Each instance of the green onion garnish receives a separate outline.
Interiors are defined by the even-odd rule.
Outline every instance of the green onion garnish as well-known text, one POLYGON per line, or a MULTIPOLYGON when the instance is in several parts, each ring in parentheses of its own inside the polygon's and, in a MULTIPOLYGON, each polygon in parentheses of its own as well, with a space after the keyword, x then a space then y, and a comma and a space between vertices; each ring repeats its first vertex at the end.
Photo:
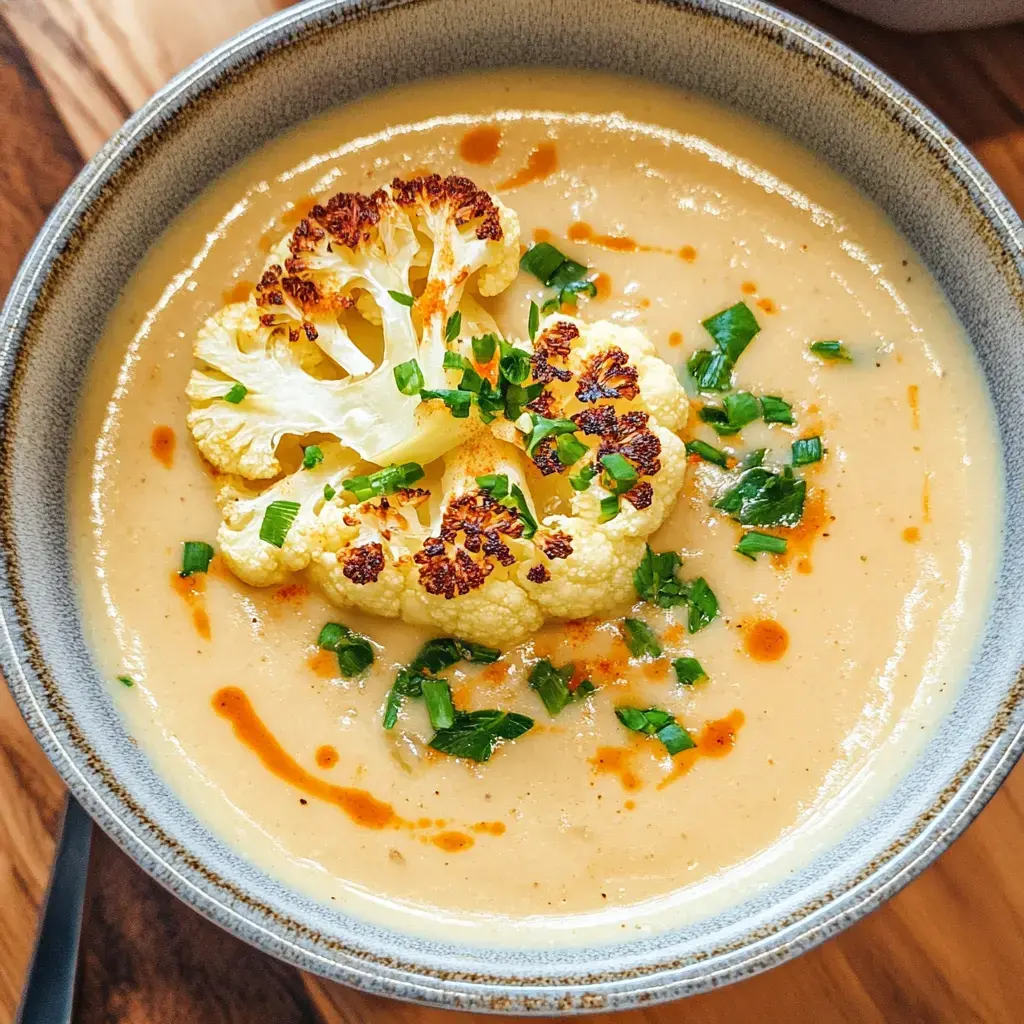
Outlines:
POLYGON ((311 470, 324 460, 324 454, 321 448, 316 445, 311 445, 304 448, 302 464, 303 468, 307 470, 311 470))
POLYGON ((528 330, 530 341, 534 341, 539 328, 540 313, 539 308, 536 302, 531 300, 528 317, 528 330))
POLYGON ((456 310, 449 318, 446 324, 445 331, 445 341, 450 344, 457 339, 460 333, 462 318, 461 311, 456 310))
POLYGON ((724 468, 728 468, 729 462, 729 456, 724 452, 701 440, 694 440, 686 443, 687 454, 696 455, 706 461, 724 468))
POLYGON ((453 726, 438 730, 430 742, 432 748, 448 755, 480 762, 488 761, 500 740, 513 741, 531 729, 534 724, 532 719, 524 715, 497 710, 482 710, 471 712, 456 712, 453 726))
POLYGON ((585 491, 589 488, 593 479, 598 475, 598 471, 591 465, 582 467, 577 474, 570 475, 569 482, 572 488, 577 491, 585 491))
POLYGON ((604 485, 616 495, 627 493, 634 487, 638 479, 638 474, 634 466, 620 453, 614 452, 602 456, 600 460, 605 469, 604 485))
POLYGON ((713 352, 704 348, 693 353, 687 363, 687 369, 699 391, 727 391, 732 385, 732 365, 725 354, 721 351, 713 352))
POLYGON ((121 675, 117 677, 117 680, 125 686, 129 688, 135 686, 134 681, 131 676, 127 675, 121 675))
POLYGON ((812 464, 820 461, 823 456, 823 448, 820 436, 794 440, 791 445, 792 457, 792 465, 797 466, 812 464))
POLYGON ((337 491, 329 484, 325 484, 323 492, 325 500, 330 501, 336 496, 337 491))
POLYGON ((273 502, 266 508, 259 532, 260 540, 279 548, 283 547, 286 536, 300 510, 300 502, 280 500, 273 502))
POLYGON ((702 421, 710 424, 720 436, 736 434, 745 426, 757 419, 760 415, 760 405, 754 396, 746 392, 739 392, 728 396, 724 400, 723 407, 705 406, 699 411, 699 416, 702 421))
POLYGON ((690 633, 695 633, 707 626, 718 615, 719 607, 717 599, 706 582, 701 576, 689 583, 688 592, 688 629, 690 633))
POLYGON ((360 674, 374 662, 374 654, 369 639, 339 623, 328 623, 321 629, 317 643, 320 648, 334 652, 337 656, 340 674, 345 678, 352 678, 360 674))
POLYGON ((410 396, 418 393, 423 388, 424 378, 418 362, 415 358, 398 365, 393 368, 396 384, 400 393, 410 396))
POLYGON ((389 289, 388 293, 393 300, 405 306, 410 307, 414 306, 415 300, 412 295, 389 289))
POLYGON ((814 341, 809 347, 811 352, 824 360, 852 362, 854 358, 843 342, 836 340, 814 341))
POLYGON ((802 517, 807 484, 794 476, 790 467, 785 467, 780 475, 762 467, 756 467, 742 473, 738 482, 714 502, 714 507, 724 511, 743 526, 796 526, 802 517))
POLYGON ((508 497, 501 499, 501 504, 515 508, 524 524, 523 539, 531 539, 535 534, 539 525, 531 512, 524 493, 518 485, 513 484, 508 497))
POLYGON ((447 680, 439 678, 423 679, 421 687, 431 726, 435 731, 450 728, 455 724, 455 713, 450 686, 447 680))
POLYGON ((655 553, 648 543, 641 561, 634 573, 634 586, 640 598, 661 608, 669 608, 682 605, 687 602, 687 588, 676 576, 682 564, 680 556, 674 551, 655 553))
POLYGON ((409 666, 409 670, 415 673, 429 672, 435 674, 448 668, 463 660, 479 664, 491 664, 500 657, 500 651, 480 644, 467 642, 456 638, 445 637, 430 640, 423 645, 409 666))
POLYGON ((744 534, 735 550, 739 553, 755 561, 758 553, 782 554, 786 552, 788 545, 785 539, 755 531, 751 531, 744 534))
POLYGON ((411 462, 400 465, 392 465, 371 474, 347 479, 343 483, 344 490, 351 492, 360 501, 365 501, 377 496, 390 494, 406 488, 424 476, 423 467, 417 463, 411 462))
POLYGON ((526 444, 526 452, 528 456, 532 457, 537 447, 546 437, 575 432, 579 428, 572 420, 564 419, 549 419, 537 413, 530 413, 532 425, 526 444))
POLYGON ((530 354, 526 351, 499 339, 501 354, 499 365, 501 376, 511 384, 520 385, 529 377, 531 370, 530 354))
POLYGON ((183 542, 182 568, 178 575, 184 578, 197 573, 206 573, 214 554, 214 548, 206 542, 188 541, 183 542))
POLYGON ((599 523, 604 523, 612 520, 619 514, 620 508, 618 495, 613 494, 601 499, 600 504, 599 523))
POLYGON ((575 668, 571 662, 557 669, 547 659, 541 659, 533 667, 528 678, 529 687, 537 692, 551 717, 555 717, 570 704, 577 700, 583 699, 595 692, 596 688, 590 680, 582 680, 574 690, 569 687, 575 668))
POLYGON ((735 364, 747 346, 761 329, 751 310, 741 301, 702 322, 703 327, 714 339, 720 350, 731 364, 735 364))
POLYGON ((449 369, 460 370, 464 369, 466 365, 466 361, 462 355, 453 351, 445 351, 443 358, 443 369, 449 369))
POLYGON ((567 433, 556 436, 556 454, 560 462, 566 466, 572 466, 588 453, 588 447, 573 434, 567 433))
POLYGON ((565 256, 553 246, 545 242, 535 243, 520 259, 520 267, 537 277, 544 285, 548 285, 556 272, 566 260, 565 256))
POLYGON ((478 364, 483 365, 489 363, 493 358, 497 345, 498 340, 494 334, 485 334, 485 335, 474 337, 471 342, 474 359, 478 364))
POLYGON ((760 467, 763 463, 767 450, 762 448, 752 450, 744 456, 739 465, 739 470, 742 472, 752 468, 760 467))
POLYGON ((383 729, 391 730, 397 722, 399 712, 406 699, 422 697, 422 684, 427 677, 414 673, 407 669, 401 669, 387 695, 383 723, 383 729))
POLYGON ((223 400, 232 404, 238 404, 246 397, 248 390, 245 386, 239 383, 235 383, 223 397, 223 400))
POLYGON ((692 657, 681 657, 672 662, 677 677, 677 681, 680 685, 689 686, 707 678, 707 674, 698 660, 692 657))
POLYGON ((763 420, 767 423, 780 423, 790 425, 794 423, 791 405, 779 397, 775 396, 762 396, 760 399, 761 413, 763 420))
POLYGON ((635 657, 649 656, 653 658, 661 657, 662 648, 651 628, 641 620, 633 618, 624 618, 623 623, 623 629, 624 639, 631 654, 635 657))
POLYGON ((684 750, 697 746, 689 733, 677 723, 675 717, 662 709, 654 708, 641 709, 632 707, 618 707, 614 710, 620 722, 632 731, 655 737, 661 741, 670 755, 674 755, 684 750))
POLYGON ((420 397, 422 401, 437 399, 441 400, 450 410, 453 418, 467 418, 475 397, 472 392, 455 389, 420 389, 420 397))
POLYGON ((480 488, 489 492, 491 497, 497 500, 506 497, 509 493, 509 480, 507 474, 487 474, 476 478, 476 482, 480 488))

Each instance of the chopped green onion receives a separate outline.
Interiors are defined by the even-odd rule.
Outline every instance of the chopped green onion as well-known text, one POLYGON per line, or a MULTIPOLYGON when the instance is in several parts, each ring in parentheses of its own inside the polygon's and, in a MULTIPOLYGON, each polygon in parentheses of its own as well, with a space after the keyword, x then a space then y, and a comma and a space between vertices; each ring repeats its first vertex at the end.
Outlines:
POLYGON ((741 301, 702 322, 703 327, 712 337, 730 364, 735 364, 747 346, 760 331, 760 326, 750 309, 741 301))
POLYGON ((603 523, 607 522, 618 516, 620 510, 619 497, 613 494, 601 499, 598 522, 603 523))
POLYGON ((553 246, 545 242, 535 243, 520 259, 520 267, 538 278, 544 285, 548 285, 556 272, 566 260, 565 256, 553 246))
POLYGON ((248 390, 245 386, 239 383, 235 383, 223 397, 223 400, 232 404, 239 404, 246 397, 248 390))
POLYGON ((528 316, 528 330, 530 341, 534 341, 539 328, 540 313, 538 305, 535 301, 531 301, 528 316))
POLYGON ((564 419, 549 419, 537 413, 531 413, 530 418, 532 425, 527 441, 526 448, 527 455, 532 457, 538 446, 546 437, 575 432, 579 428, 572 420, 564 419))
POLYGON ((729 462, 729 456, 724 452, 701 440, 694 440, 686 443, 687 454, 696 455, 706 461, 724 468, 728 468, 729 462))
POLYGON ((500 651, 477 643, 471 643, 454 638, 444 637, 430 640, 425 643, 408 667, 410 672, 415 673, 429 672, 435 674, 463 660, 479 664, 491 664, 500 657, 500 651))
POLYGON ((449 318, 446 324, 445 331, 445 341, 450 344, 458 338, 461 330, 462 315, 460 311, 456 310, 449 318))
POLYGON ((472 392, 455 389, 420 389, 420 397, 422 401, 427 401, 437 399, 442 401, 450 410, 453 418, 467 418, 471 407, 476 396, 472 392))
POLYGON ((815 341, 809 347, 811 352, 824 360, 852 362, 854 358, 843 342, 836 340, 815 341))
POLYGON ((448 369, 463 370, 466 365, 466 361, 462 355, 453 351, 445 351, 443 358, 443 368, 448 369))
POLYGON ((323 492, 325 500, 330 501, 336 496, 337 492, 330 484, 325 484, 323 492))
POLYGON ((792 465, 797 466, 806 465, 818 462, 823 458, 823 448, 820 436, 794 440, 791 445, 792 457, 792 465))
POLYGON ((556 436, 556 454, 560 462, 566 466, 572 466, 588 453, 588 447, 573 434, 567 433, 556 436))
POLYGON ((780 475, 762 467, 755 467, 743 473, 738 482, 714 502, 714 507, 724 511, 743 526, 796 526, 802 517, 806 488, 805 481, 795 478, 790 467, 785 467, 780 475))
POLYGON ((540 308, 540 312, 545 315, 560 310, 561 302, 560 296, 556 295, 544 301, 540 308))
POLYGON ((649 656, 655 658, 660 657, 662 653, 662 648, 650 627, 641 620, 633 618, 624 618, 623 623, 624 640, 631 654, 635 657, 649 656))
POLYGON ((755 531, 751 531, 744 534, 735 550, 739 553, 755 561, 758 553, 783 554, 787 551, 788 544, 785 539, 755 531))
POLYGON ((479 395, 483 390, 485 380, 468 361, 464 368, 463 376, 459 384, 459 389, 479 395))
POLYGON ((431 726, 435 731, 450 728, 455 724, 455 713, 450 686, 446 679, 437 678, 423 680, 421 687, 431 726))
POLYGON ((754 468, 760 467, 763 463, 767 450, 763 448, 752 450, 746 454, 739 464, 739 468, 741 472, 754 468))
POLYGON ((600 460, 605 469, 605 486, 617 495, 626 493, 631 490, 638 480, 638 474, 634 466, 620 453, 614 452, 602 456, 600 460))
POLYGON ((760 414, 760 405, 754 396, 746 392, 739 392, 725 397, 723 407, 705 406, 699 411, 699 416, 702 421, 710 424, 720 436, 736 434, 745 426, 757 419, 760 414))
POLYGON ((283 547, 286 536, 294 521, 301 507, 299 502, 280 500, 273 502, 266 508, 259 532, 260 539, 267 543, 279 548, 283 547))
POLYGON ((206 542, 187 541, 183 543, 182 568, 178 575, 184 578, 197 573, 206 573, 214 554, 214 548, 206 542))
POLYGON ((318 637, 318 647, 334 652, 337 657, 340 673, 343 678, 352 678, 359 675, 374 662, 374 654, 370 641, 364 636, 339 623, 326 623, 318 637))
POLYGON ((598 470, 591 465, 583 466, 577 474, 570 475, 569 482, 573 489, 581 492, 589 489, 592 481, 598 474, 598 470))
POLYGON ((596 286, 585 279, 588 272, 587 267, 569 258, 564 258, 562 262, 551 275, 545 283, 559 291, 561 301, 566 301, 567 296, 580 291, 590 294, 596 294, 596 286))
POLYGON ((551 717, 555 717, 570 704, 577 700, 581 700, 595 692, 596 688, 590 680, 582 680, 574 690, 569 686, 576 667, 571 662, 557 670, 549 660, 541 659, 533 667, 528 678, 529 687, 537 692, 551 717))
POLYGON ((471 342, 474 359, 479 365, 484 365, 490 362, 493 358, 497 345, 498 340, 494 334, 485 334, 485 335, 474 337, 471 342))
POLYGON ((422 390, 425 380, 418 362, 415 358, 393 367, 393 372, 398 390, 403 394, 409 396, 414 395, 422 390))
POLYGON ((515 508, 524 524, 523 539, 530 539, 535 535, 539 524, 531 512, 524 493, 520 487, 514 484, 508 497, 501 500, 502 504, 514 503, 511 507, 515 508))
POLYGON ((690 633, 695 633, 707 626, 717 616, 719 609, 717 598, 703 578, 699 577, 691 582, 688 589, 688 629, 690 633))
POLYGON ((727 391, 732 385, 732 365, 725 354, 721 351, 713 352, 704 348, 693 353, 687 363, 687 369, 699 391, 727 391))
POLYGON ((117 680, 125 686, 129 688, 135 686, 134 681, 131 676, 127 675, 121 675, 117 677, 117 680))
POLYGON ((526 350, 519 348, 499 339, 501 354, 499 365, 500 374, 511 384, 520 385, 529 377, 531 370, 530 354, 526 350))
POLYGON ((472 712, 456 712, 453 725, 448 728, 438 730, 429 743, 432 748, 448 755, 480 762, 488 762, 500 740, 513 741, 531 729, 535 723, 528 716, 497 710, 481 710, 472 712))
POLYGON ((763 420, 767 423, 780 423, 790 425, 794 424, 792 406, 779 397, 775 396, 762 396, 760 399, 761 413, 763 420))
POLYGON ((321 448, 316 445, 311 445, 304 448, 302 465, 304 469, 309 470, 314 468, 324 460, 324 454, 321 448))
POLYGON ((661 608, 669 608, 682 605, 687 602, 687 593, 685 585, 676 577, 682 563, 680 556, 674 551, 655 553, 648 543, 641 561, 634 573, 634 586, 640 598, 661 608))
POLYGON ((407 669, 402 669, 398 673, 394 682, 387 695, 383 720, 383 729, 391 730, 397 722, 399 712, 406 699, 423 697, 422 685, 426 677, 417 674, 407 669))
POLYGON ((525 406, 540 396, 544 389, 544 382, 537 382, 524 388, 518 385, 508 384, 504 387, 504 414, 507 419, 514 422, 522 415, 525 406))
POLYGON ((677 723, 674 716, 664 710, 656 708, 641 709, 630 707, 617 707, 615 712, 621 723, 632 731, 655 737, 661 741, 670 755, 674 755, 684 750, 697 746, 689 733, 677 723))
POLYGON ((680 685, 689 686, 707 678, 707 674, 698 660, 692 657, 681 657, 672 662, 676 675, 677 681, 680 685))
POLYGON ((489 492, 491 497, 498 501, 509 494, 509 480, 507 474, 487 474, 476 478, 476 482, 480 488, 489 492))
POLYGON ((417 463, 412 462, 400 465, 392 465, 371 474, 350 478, 342 483, 344 490, 354 494, 358 501, 366 501, 378 496, 390 494, 406 488, 424 476, 423 467, 417 463))
POLYGON ((389 289, 388 293, 393 300, 405 306, 410 307, 414 306, 415 300, 412 295, 389 289))

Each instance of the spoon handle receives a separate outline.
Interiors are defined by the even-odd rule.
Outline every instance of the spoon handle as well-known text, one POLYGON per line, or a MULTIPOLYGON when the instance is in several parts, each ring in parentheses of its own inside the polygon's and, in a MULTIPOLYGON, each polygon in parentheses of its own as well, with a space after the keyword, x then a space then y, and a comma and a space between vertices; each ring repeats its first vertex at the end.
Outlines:
POLYGON ((59 844, 52 871, 44 910, 17 1017, 16 1024, 71 1024, 79 943, 91 839, 91 819, 70 793, 66 805, 59 844))

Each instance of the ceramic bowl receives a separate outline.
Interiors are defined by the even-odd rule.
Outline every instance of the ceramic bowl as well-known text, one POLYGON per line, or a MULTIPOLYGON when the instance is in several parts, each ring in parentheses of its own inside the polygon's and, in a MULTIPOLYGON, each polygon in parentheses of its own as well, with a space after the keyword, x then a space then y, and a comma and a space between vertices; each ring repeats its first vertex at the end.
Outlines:
POLYGON ((0 321, 2 669, 29 725, 78 799, 131 857, 194 908, 259 948, 306 969, 374 992, 458 1008, 538 1014, 631 1007, 694 993, 748 976, 808 949, 878 906, 932 861, 978 813, 1022 751, 1024 632, 1024 266, 1021 222, 971 155, 932 114, 864 59, 802 22, 755 0, 362 0, 318 0, 271 17, 199 61, 148 102, 91 161, 56 207, 21 269, 0 321), (805 866, 738 905, 682 930, 599 948, 497 949, 427 941, 350 919, 262 874, 206 829, 154 771, 130 740, 84 642, 70 562, 62 454, 70 451, 76 401, 107 312, 150 243, 208 182, 265 140, 325 108, 395 83, 477 67, 532 63, 607 69, 701 92, 771 124, 840 170, 885 210, 939 280, 976 348, 998 414, 1007 496, 997 594, 971 670, 946 718, 888 797, 866 809, 858 825, 805 866))

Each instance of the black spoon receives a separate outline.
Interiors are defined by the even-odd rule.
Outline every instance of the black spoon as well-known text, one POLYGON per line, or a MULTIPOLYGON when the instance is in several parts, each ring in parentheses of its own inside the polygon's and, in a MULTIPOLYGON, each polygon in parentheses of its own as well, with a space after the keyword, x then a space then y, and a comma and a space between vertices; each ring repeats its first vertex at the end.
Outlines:
POLYGON ((68 795, 60 838, 34 951, 15 1024, 71 1024, 79 944, 91 838, 92 821, 74 797, 68 795))

